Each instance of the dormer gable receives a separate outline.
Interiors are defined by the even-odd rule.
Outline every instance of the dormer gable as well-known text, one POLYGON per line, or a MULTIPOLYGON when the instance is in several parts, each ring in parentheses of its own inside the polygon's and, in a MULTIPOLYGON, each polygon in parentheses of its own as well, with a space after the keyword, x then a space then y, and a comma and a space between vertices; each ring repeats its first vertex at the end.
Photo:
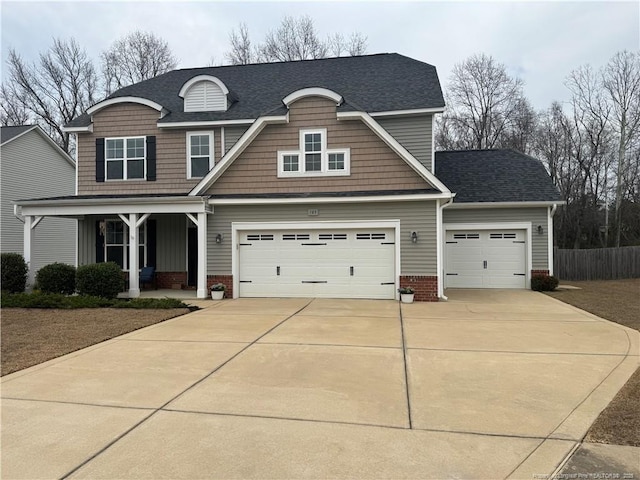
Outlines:
POLYGON ((198 75, 185 82, 178 95, 184 100, 184 112, 191 112, 220 111, 226 111, 228 107, 229 101, 228 97, 229 91, 223 82, 216 77, 209 75, 198 75))

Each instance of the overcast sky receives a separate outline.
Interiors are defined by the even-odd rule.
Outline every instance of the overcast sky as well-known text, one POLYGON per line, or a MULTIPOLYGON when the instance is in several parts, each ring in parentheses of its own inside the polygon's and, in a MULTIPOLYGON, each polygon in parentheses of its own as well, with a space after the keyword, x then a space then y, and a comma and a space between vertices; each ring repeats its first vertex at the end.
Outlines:
POLYGON ((640 4, 639 0, 623 2, 520 2, 396 2, 361 1, 345 2, 179 2, 175 1, 153 2, 68 2, 14 2, 2 0, 0 4, 3 79, 8 49, 13 47, 26 59, 33 60, 50 46, 54 37, 75 37, 94 59, 116 39, 135 29, 151 31, 167 40, 179 61, 179 67, 207 66, 212 57, 220 64, 228 47, 229 32, 241 22, 247 23, 254 42, 261 40, 266 32, 276 27, 285 15, 310 15, 322 37, 338 31, 346 35, 357 30, 368 37, 368 53, 397 52, 436 66, 444 88, 453 66, 475 53, 485 52, 507 66, 509 72, 525 80, 525 93, 537 109, 547 108, 553 100, 567 101, 568 95, 563 83, 570 71, 587 63, 598 69, 618 50, 640 50, 640 4))

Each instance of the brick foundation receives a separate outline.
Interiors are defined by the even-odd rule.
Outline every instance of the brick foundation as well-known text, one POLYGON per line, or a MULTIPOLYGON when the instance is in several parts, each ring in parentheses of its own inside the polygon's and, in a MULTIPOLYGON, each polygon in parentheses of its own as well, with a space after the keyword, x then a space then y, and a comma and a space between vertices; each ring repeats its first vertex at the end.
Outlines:
POLYGON ((531 270, 531 276, 539 275, 548 276, 549 276, 549 270, 531 270))
POLYGON ((187 281, 187 272, 156 272, 156 277, 157 285, 159 289, 172 289, 174 284, 180 284, 182 289, 186 287, 187 281))
POLYGON ((210 286, 216 283, 223 283, 225 286, 225 294, 224 298, 233 298, 233 275, 207 275, 207 290, 209 291, 210 286))
POLYGON ((438 292, 438 280, 436 276, 400 276, 400 287, 413 287, 415 291, 414 301, 439 301, 438 292))

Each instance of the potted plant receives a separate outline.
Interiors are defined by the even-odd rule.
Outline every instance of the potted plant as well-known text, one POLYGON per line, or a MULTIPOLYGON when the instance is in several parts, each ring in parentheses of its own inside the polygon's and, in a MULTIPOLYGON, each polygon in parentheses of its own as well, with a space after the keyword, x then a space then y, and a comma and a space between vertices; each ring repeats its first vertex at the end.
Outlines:
POLYGON ((218 283, 214 284, 210 287, 211 295, 212 300, 219 300, 223 299, 225 290, 225 285, 221 283, 218 283))
POLYGON ((402 287, 397 290, 400 294, 402 303, 413 303, 415 290, 411 287, 402 287))

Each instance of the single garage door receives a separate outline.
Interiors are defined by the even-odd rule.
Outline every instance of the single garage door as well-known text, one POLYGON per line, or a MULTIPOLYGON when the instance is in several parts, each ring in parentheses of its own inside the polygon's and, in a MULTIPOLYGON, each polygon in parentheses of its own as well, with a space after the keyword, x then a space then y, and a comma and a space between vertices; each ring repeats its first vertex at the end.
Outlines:
POLYGON ((452 288, 526 288, 526 234, 524 230, 492 230, 490 231, 447 231, 445 250, 445 268, 446 286, 452 288))
POLYGON ((309 297, 395 299, 395 231, 391 229, 340 229, 336 230, 280 231, 244 231, 239 233, 239 296, 244 297, 309 297))

